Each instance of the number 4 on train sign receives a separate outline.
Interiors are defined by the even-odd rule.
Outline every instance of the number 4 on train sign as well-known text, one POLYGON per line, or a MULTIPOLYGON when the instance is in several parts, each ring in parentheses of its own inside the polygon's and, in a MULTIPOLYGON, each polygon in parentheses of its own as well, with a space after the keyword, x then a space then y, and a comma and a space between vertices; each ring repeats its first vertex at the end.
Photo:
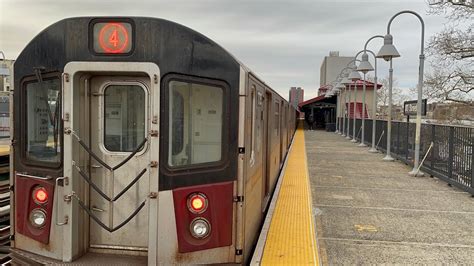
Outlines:
POLYGON ((115 22, 111 21, 109 22, 98 22, 93 25, 93 48, 95 53, 102 54, 126 54, 131 52, 132 48, 133 37, 132 32, 132 26, 130 23, 122 22, 115 22))

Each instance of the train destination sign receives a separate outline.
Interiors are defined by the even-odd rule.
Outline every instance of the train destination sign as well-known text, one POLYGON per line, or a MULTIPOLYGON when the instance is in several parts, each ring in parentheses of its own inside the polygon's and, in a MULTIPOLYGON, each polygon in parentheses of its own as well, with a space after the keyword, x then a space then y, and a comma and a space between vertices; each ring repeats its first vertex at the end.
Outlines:
POLYGON ((126 54, 130 52, 132 48, 132 27, 130 23, 120 22, 100 22, 93 25, 93 46, 94 52, 102 54, 126 54))

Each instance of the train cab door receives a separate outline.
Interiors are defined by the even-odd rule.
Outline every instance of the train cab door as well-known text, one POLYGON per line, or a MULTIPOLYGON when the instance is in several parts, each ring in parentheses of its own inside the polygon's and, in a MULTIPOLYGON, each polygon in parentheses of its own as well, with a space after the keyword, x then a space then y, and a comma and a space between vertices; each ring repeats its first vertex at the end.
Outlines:
POLYGON ((94 189, 90 189, 90 210, 105 224, 112 230, 125 222, 127 223, 112 233, 91 218, 90 220, 89 249, 95 251, 108 250, 108 252, 115 250, 133 252, 139 254, 147 252, 148 240, 148 216, 146 211, 140 211, 131 217, 146 199, 150 192, 148 168, 150 151, 147 139, 147 133, 149 126, 149 94, 150 80, 144 77, 98 76, 91 78, 90 109, 90 135, 91 151, 100 158, 90 157, 90 170, 92 182, 110 198, 110 201, 94 189), (99 160, 114 168, 108 170, 99 160), (122 163, 121 167, 113 169, 122 163))
POLYGON ((129 255, 152 264, 157 264, 158 230, 158 171, 159 154, 160 74, 158 66, 153 63, 141 62, 71 62, 66 65, 63 75, 64 173, 62 185, 57 197, 55 223, 63 228, 63 261, 70 262, 89 253, 103 253, 129 255))

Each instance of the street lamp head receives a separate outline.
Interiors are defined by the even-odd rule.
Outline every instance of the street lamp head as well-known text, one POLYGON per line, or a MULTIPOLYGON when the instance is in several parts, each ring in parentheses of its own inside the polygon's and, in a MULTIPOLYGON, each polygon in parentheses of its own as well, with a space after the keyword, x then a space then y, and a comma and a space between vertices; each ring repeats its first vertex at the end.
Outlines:
POLYGON ((342 79, 341 84, 347 85, 351 83, 351 80, 347 77, 349 76, 346 76, 342 79))
POLYGON ((358 71, 356 71, 355 67, 352 72, 350 74, 348 78, 349 80, 356 81, 361 79, 361 76, 358 71))
POLYGON ((336 89, 340 90, 345 88, 345 86, 342 82, 342 81, 338 83, 335 87, 336 89))
POLYGON ((386 34, 384 37, 384 44, 379 51, 376 56, 378 58, 382 58, 386 61, 388 61, 392 59, 393 58, 400 57, 400 55, 397 50, 393 44, 393 36, 390 34, 386 34))
POLYGON ((365 74, 370 71, 373 71, 374 69, 368 60, 368 54, 364 52, 363 56, 362 54, 362 58, 361 62, 357 68, 357 71, 359 71, 365 74))

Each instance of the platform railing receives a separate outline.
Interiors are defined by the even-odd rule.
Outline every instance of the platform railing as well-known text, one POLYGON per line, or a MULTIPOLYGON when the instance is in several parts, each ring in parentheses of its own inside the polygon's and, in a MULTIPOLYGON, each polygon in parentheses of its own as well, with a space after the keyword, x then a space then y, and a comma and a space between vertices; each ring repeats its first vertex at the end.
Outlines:
MULTIPOLYGON (((474 128, 470 127, 432 124, 422 124, 421 130, 420 149, 420 158, 426 158, 421 168, 421 171, 441 179, 457 187, 474 195, 474 128), (429 150, 431 143, 433 143, 433 147, 429 150)), ((399 121, 392 121, 392 125, 391 150, 392 156, 409 165, 413 165, 413 161, 415 144, 415 123, 410 123, 399 121)), ((386 151, 387 135, 382 133, 387 129, 387 121, 383 120, 377 120, 376 125, 376 143, 381 139, 377 148, 382 151, 386 151)), ((365 120, 365 143, 370 146, 372 142, 372 120, 365 120)), ((357 135, 362 124, 361 119, 356 119, 356 133, 357 135)), ((338 122, 342 127, 342 118, 338 118, 338 122)), ((353 119, 350 119, 350 127, 352 130, 353 119)), ((355 138, 360 141, 361 137, 360 134, 355 138)), ((351 138, 353 133, 351 129, 349 132, 351 138)))

